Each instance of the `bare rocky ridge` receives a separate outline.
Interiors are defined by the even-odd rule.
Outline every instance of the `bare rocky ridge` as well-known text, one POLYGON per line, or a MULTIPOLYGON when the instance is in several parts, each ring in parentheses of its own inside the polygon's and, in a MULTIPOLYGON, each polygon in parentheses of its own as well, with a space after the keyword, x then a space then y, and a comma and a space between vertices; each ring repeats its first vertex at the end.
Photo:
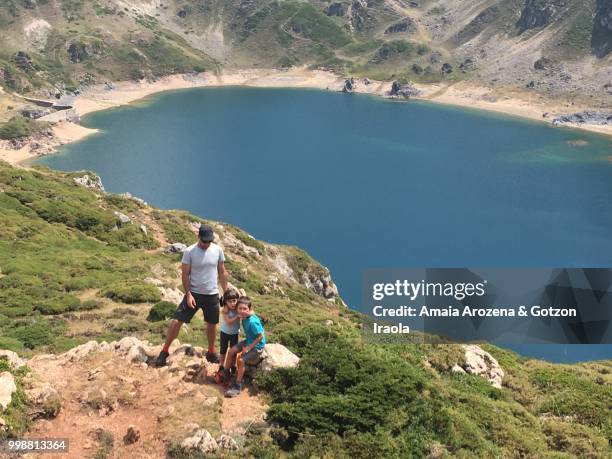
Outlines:
MULTIPOLYGON (((171 446, 202 453, 211 453, 221 449, 238 450, 244 442, 244 435, 255 423, 265 427, 264 415, 266 407, 254 386, 236 398, 224 399, 223 388, 213 383, 210 377, 219 367, 203 360, 203 349, 178 342, 173 343, 168 367, 156 368, 149 366, 159 351, 159 347, 133 337, 126 337, 118 341, 109 343, 91 341, 59 355, 45 354, 36 356, 24 363, 32 370, 25 377, 23 382, 31 417, 36 420, 26 436, 34 438, 70 438, 70 454, 61 457, 79 458, 93 456, 100 447, 100 434, 113 439, 113 457, 166 457, 166 451, 171 446)), ((299 359, 281 344, 269 344, 260 366, 251 368, 250 376, 256 372, 297 365, 299 359)), ((7 372, 0 374, 0 415, 16 389, 12 376, 7 372)), ((10 351, 0 351, 11 363, 23 365, 10 351)))

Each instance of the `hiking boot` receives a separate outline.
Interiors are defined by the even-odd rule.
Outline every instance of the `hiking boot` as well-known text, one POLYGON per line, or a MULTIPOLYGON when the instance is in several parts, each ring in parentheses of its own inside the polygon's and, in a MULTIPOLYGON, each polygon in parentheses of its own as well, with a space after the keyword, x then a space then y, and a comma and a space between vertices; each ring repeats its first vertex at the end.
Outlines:
POLYGON ((235 397, 239 395, 242 389, 242 385, 237 382, 229 388, 225 393, 225 397, 231 398, 235 397))
POLYGON ((211 363, 219 363, 220 361, 219 355, 216 353, 208 351, 206 354, 206 360, 211 363))
POLYGON ((155 362, 155 366, 160 367, 166 366, 167 365, 167 361, 166 361, 169 355, 169 353, 164 351, 161 351, 157 358, 155 362))
POLYGON ((232 375, 236 375, 237 370, 236 366, 231 366, 229 370, 229 373, 232 375))

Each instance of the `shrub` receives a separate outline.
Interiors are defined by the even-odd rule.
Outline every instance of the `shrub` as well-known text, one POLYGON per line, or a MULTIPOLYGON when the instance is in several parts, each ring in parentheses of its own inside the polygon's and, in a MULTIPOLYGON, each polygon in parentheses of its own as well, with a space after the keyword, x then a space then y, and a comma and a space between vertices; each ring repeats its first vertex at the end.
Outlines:
POLYGON ((135 281, 126 281, 112 284, 102 291, 102 295, 113 300, 125 303, 157 302, 161 300, 161 295, 157 287, 143 282, 135 281))
POLYGON ((80 299, 72 295, 64 295, 36 304, 34 308, 42 314, 48 315, 59 314, 66 312, 78 310, 81 305, 80 299))
POLYGON ((0 128, 0 139, 8 140, 27 136, 31 135, 32 131, 32 121, 29 120, 20 115, 11 117, 8 122, 4 123, 0 128))
POLYGON ((160 301, 153 306, 148 314, 147 321, 153 322, 162 321, 167 319, 171 317, 176 309, 176 304, 166 301, 160 301))

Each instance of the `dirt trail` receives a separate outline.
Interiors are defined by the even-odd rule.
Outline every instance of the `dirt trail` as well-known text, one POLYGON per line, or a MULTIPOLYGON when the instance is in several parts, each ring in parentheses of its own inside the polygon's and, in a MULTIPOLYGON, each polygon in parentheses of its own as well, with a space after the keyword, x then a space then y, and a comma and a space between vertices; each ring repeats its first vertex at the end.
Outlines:
MULTIPOLYGON (((82 459, 93 457, 106 448, 108 458, 165 458, 168 445, 173 441, 180 442, 189 430, 186 426, 194 423, 210 432, 215 439, 222 434, 229 435, 239 443, 250 425, 263 419, 266 408, 259 396, 246 390, 238 397, 231 399, 223 398, 223 388, 215 384, 211 378, 218 366, 203 361, 198 347, 195 355, 186 355, 184 345, 171 355, 168 367, 155 368, 137 360, 132 364, 130 356, 121 355, 114 351, 90 352, 72 361, 61 356, 37 356, 28 362, 35 380, 48 382, 59 392, 62 407, 56 418, 36 420, 27 434, 27 438, 69 438, 70 448, 69 454, 31 454, 23 457, 34 458, 82 459), (131 425, 139 432, 139 440, 128 445, 124 438, 131 425), (107 447, 112 438, 112 448, 107 447)), ((150 362, 157 348, 151 347, 146 350, 150 362)))

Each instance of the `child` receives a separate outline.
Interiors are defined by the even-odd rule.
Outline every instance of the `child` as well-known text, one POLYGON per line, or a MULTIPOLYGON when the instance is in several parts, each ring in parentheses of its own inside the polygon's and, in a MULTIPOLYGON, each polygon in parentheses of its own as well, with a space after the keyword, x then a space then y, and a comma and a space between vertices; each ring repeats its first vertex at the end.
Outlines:
POLYGON ((240 330, 240 318, 237 311, 237 304, 240 294, 234 290, 230 290, 223 295, 222 304, 223 307, 221 311, 223 320, 222 319, 220 330, 220 363, 219 370, 215 378, 216 383, 222 383, 227 380, 230 372, 235 373, 236 367, 225 366, 226 354, 227 350, 237 344, 240 330))
POLYGON ((260 319, 253 311, 251 302, 248 297, 239 297, 237 307, 238 314, 242 322, 242 326, 246 337, 247 338, 231 348, 227 356, 228 364, 233 364, 238 353, 241 353, 238 359, 238 366, 236 380, 234 384, 225 394, 226 397, 237 397, 242 389, 242 382, 245 371, 245 363, 253 362, 257 362, 261 360, 263 351, 266 343, 265 332, 260 319))

